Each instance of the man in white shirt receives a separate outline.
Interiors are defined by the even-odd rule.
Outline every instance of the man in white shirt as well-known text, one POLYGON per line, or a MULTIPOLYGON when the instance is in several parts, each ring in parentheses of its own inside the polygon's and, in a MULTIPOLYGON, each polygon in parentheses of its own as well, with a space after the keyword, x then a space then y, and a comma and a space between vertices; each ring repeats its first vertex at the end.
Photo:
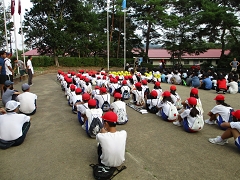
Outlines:
POLYGON ((10 56, 11 58, 11 53, 7 52, 6 55, 5 62, 6 76, 6 80, 9 80, 13 82, 13 71, 10 56))
POLYGON ((30 86, 33 85, 32 80, 34 72, 33 70, 32 61, 31 63, 32 59, 32 56, 28 56, 27 66, 28 78, 28 83, 30 86))
POLYGON ((109 111, 102 116, 102 118, 104 122, 104 128, 102 128, 100 133, 97 134, 96 139, 99 144, 98 147, 98 163, 107 166, 113 167, 117 167, 121 165, 125 160, 125 150, 127 134, 125 130, 118 131, 116 130, 117 118, 118 120, 117 114, 111 111, 109 111))
POLYGON ((11 100, 6 103, 5 109, 6 108, 7 113, 0 116, 0 148, 6 149, 12 146, 17 146, 22 144, 30 127, 30 117, 23 114, 17 114, 20 103, 13 100, 11 100))
POLYGON ((32 115, 35 114, 37 107, 36 103, 37 97, 37 95, 30 92, 30 87, 27 83, 23 83, 25 84, 22 84, 22 89, 23 93, 21 93, 21 94, 17 96, 16 100, 20 102, 20 104, 21 104, 19 109, 21 113, 28 115, 32 115))

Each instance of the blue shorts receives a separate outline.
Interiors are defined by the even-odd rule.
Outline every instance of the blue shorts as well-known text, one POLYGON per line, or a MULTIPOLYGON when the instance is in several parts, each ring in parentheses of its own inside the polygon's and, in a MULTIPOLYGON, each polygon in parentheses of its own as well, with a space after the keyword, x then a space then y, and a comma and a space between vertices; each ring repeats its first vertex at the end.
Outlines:
POLYGON ((77 114, 79 123, 82 125, 85 123, 82 121, 81 112, 78 111, 77 114))
POLYGON ((168 121, 168 116, 164 113, 162 109, 160 111, 162 119, 165 121, 168 121))
POLYGON ((223 121, 222 117, 220 115, 217 117, 217 121, 216 119, 218 126, 221 128, 219 129, 226 130, 228 128, 226 128, 221 127, 221 124, 226 121, 223 121))
POLYGON ((186 132, 191 133, 198 132, 193 130, 189 127, 188 122, 186 116, 183 120, 183 127, 186 132))
POLYGON ((240 148, 240 136, 235 140, 235 144, 238 148, 239 150, 240 148))

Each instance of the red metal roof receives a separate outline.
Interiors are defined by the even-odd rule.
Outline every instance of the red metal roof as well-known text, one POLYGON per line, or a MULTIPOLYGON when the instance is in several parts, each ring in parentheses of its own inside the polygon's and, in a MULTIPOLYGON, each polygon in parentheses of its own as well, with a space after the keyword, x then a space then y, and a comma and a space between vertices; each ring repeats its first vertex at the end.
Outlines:
POLYGON ((40 53, 38 53, 37 49, 33 49, 33 50, 28 51, 21 55, 30 56, 28 55, 36 56, 40 56, 40 53))
MULTIPOLYGON (((205 52, 198 55, 194 54, 194 55, 185 54, 181 57, 187 59, 191 58, 205 59, 209 58, 211 59, 220 58, 221 52, 223 50, 219 49, 210 49, 205 52)), ((149 49, 148 55, 150 59, 169 59, 171 56, 167 50, 163 49, 149 49)), ((229 52, 231 51, 227 50, 225 51, 225 55, 229 54, 229 52)))

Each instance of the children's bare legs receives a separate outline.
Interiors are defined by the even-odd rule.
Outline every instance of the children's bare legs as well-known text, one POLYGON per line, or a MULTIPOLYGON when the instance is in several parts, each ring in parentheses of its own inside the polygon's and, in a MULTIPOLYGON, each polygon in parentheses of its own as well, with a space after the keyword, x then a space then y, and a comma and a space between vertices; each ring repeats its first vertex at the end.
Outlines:
POLYGON ((239 131, 236 129, 228 128, 221 136, 221 137, 223 140, 226 139, 233 137, 234 137, 234 139, 238 138, 240 135, 239 131))

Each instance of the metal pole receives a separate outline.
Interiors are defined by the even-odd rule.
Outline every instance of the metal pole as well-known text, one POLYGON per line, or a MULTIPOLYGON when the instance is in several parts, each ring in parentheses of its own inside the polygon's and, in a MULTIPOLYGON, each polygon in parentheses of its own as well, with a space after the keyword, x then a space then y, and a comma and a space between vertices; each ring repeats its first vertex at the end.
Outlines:
POLYGON ((16 54, 17 60, 18 58, 18 54, 17 41, 17 37, 16 28, 15 23, 16 25, 15 20, 15 14, 13 14, 14 30, 15 44, 16 54))
POLYGON ((23 31, 22 24, 22 16, 20 13, 20 17, 21 31, 22 45, 23 59, 24 57, 24 65, 25 63, 25 56, 24 43, 23 31))
POLYGON ((5 5, 5 4, 4 0, 1 2, 3 2, 4 14, 4 21, 5 31, 6 45, 6 51, 9 52, 8 41, 7 32, 6 19, 5 5))
POLYGON ((126 9, 124 9, 124 69, 125 71, 126 63, 126 9))
POLYGON ((107 0, 107 68, 109 71, 109 12, 110 0, 107 0))

